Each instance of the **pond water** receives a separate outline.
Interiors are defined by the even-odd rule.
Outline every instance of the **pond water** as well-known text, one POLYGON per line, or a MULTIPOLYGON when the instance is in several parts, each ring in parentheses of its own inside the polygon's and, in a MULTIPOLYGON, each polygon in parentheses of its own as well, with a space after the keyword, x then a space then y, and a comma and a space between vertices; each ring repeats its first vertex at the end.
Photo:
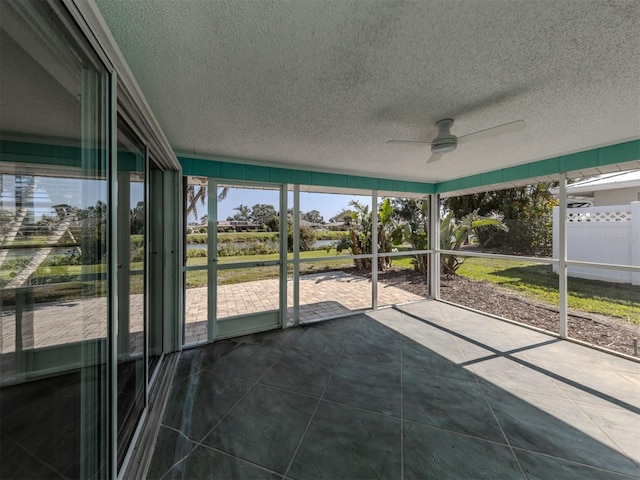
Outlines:
MULTIPOLYGON (((7 259, 24 258, 28 258, 34 255, 38 250, 38 248, 17 248, 15 249, 9 249, 6 257, 7 259)), ((75 247, 65 246, 60 247, 52 247, 51 251, 49 256, 58 255, 71 255, 77 253, 75 247)))
MULTIPOLYGON (((337 240, 317 240, 314 244, 314 248, 326 248, 334 244, 337 240)), ((218 243, 218 249, 223 245, 235 246, 236 248, 241 249, 247 246, 247 242, 234 242, 236 243, 228 242, 223 243, 218 243)), ((191 249, 202 250, 208 248, 208 244, 195 244, 187 244, 187 249, 191 249)), ((266 245, 274 245, 274 242, 265 242, 266 245)))

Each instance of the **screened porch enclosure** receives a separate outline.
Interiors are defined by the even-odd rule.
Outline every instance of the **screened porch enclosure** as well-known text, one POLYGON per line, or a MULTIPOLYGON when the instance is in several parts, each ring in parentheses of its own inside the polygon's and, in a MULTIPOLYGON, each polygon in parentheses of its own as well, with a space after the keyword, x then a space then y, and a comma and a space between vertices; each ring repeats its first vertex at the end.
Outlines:
POLYGON ((640 20, 640 11, 632 0, 542 3, 421 1, 209 2, 114 2, 110 0, 0 0, 0 478, 68 479, 271 478, 286 480, 314 478, 568 478, 637 478, 640 473, 640 289, 636 243, 638 207, 572 212, 571 181, 640 168, 638 45, 628 28, 640 20), (578 251, 571 237, 588 222, 619 233, 591 232, 586 249, 578 251))

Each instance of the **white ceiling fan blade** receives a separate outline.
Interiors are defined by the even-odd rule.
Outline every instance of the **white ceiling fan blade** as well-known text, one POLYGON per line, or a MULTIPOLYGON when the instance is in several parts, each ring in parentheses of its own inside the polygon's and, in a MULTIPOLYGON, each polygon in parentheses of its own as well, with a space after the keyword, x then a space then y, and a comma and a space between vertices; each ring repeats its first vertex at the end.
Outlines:
POLYGON ((485 139, 507 134, 519 132, 525 129, 525 123, 522 119, 518 121, 512 122, 483 130, 462 136, 458 137, 457 141, 459 145, 471 142, 480 141, 485 139))
POLYGON ((410 144, 427 145, 431 145, 432 143, 433 142, 418 141, 398 140, 389 140, 384 143, 391 144, 410 144))
POLYGON ((443 154, 433 153, 427 161, 427 163, 430 163, 435 162, 439 160, 443 157, 443 154))

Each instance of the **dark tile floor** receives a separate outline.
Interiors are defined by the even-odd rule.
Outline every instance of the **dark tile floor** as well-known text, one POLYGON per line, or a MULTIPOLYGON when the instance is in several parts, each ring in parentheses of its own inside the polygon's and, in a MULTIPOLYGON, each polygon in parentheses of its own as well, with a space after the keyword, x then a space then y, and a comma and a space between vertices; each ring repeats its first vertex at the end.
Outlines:
POLYGON ((242 337, 183 352, 147 478, 372 479, 376 478, 491 479, 619 479, 640 477, 640 364, 434 301, 429 301, 299 328, 242 337))

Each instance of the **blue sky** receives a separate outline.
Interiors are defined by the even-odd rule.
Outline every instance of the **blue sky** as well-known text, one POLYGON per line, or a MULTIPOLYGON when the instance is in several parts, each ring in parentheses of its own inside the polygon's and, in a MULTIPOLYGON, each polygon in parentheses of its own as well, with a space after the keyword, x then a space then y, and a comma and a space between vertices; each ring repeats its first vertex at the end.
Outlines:
MULTIPOLYGON (((37 219, 44 214, 53 214, 52 205, 64 203, 81 208, 95 205, 98 200, 106 202, 106 182, 102 180, 77 179, 46 177, 37 177, 37 188, 34 200, 34 208, 37 219)), ((256 204, 271 204, 279 211, 279 190, 265 190, 246 188, 230 188, 228 195, 224 200, 218 203, 218 218, 222 221, 238 212, 233 209, 242 204, 251 207, 256 204)), ((300 211, 305 212, 318 209, 326 222, 349 205, 350 200, 357 200, 365 204, 370 204, 370 196, 330 194, 324 194, 301 192, 300 197, 300 211)), ((4 190, 0 196, 0 208, 14 208, 15 188, 13 175, 4 175, 4 190)), ((131 208, 135 206, 138 201, 143 199, 144 191, 143 183, 132 183, 131 188, 131 208)), ((198 204, 198 220, 207 213, 207 206, 205 201, 205 205, 198 204)), ((289 208, 293 207, 293 193, 288 191, 288 200, 289 208)), ((192 222, 196 221, 192 214, 187 221, 192 222)))
MULTIPOLYGON (((242 204, 251 207, 256 204, 271 204, 279 211, 279 195, 277 190, 262 190, 231 188, 225 199, 218 203, 218 218, 222 221, 238 212, 233 209, 242 204)), ((323 194, 300 192, 300 211, 305 212, 318 209, 326 222, 344 208, 348 208, 349 201, 354 199, 366 204, 370 203, 370 196, 323 194)), ((207 211, 206 205, 197 204, 199 220, 207 211)), ((289 191, 288 196, 289 209, 293 207, 293 193, 289 191)), ((190 215, 189 223, 196 220, 190 215)))

